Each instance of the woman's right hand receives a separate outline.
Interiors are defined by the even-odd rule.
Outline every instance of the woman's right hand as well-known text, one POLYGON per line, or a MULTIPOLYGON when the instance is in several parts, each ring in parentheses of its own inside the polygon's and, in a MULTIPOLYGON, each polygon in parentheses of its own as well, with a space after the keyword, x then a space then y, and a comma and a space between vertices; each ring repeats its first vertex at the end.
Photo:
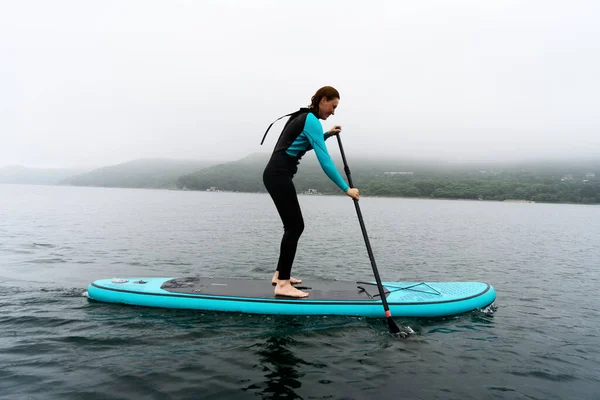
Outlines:
POLYGON ((359 200, 359 190, 356 188, 349 188, 346 192, 347 195, 355 200, 359 200))

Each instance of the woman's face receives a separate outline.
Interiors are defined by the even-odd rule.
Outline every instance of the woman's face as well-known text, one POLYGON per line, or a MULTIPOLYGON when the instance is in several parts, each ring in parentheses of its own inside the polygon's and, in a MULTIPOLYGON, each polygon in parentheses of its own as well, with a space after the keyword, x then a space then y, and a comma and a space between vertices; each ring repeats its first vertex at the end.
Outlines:
POLYGON ((323 120, 325 120, 330 116, 335 114, 335 110, 338 105, 339 101, 338 97, 331 100, 327 100, 327 98, 323 97, 320 102, 319 105, 319 117, 323 120))

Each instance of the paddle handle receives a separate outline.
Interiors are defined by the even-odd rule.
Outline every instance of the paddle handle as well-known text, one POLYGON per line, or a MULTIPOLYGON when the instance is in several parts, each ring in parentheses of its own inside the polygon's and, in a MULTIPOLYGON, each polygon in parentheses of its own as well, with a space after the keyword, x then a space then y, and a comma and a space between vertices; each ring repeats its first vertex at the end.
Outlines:
MULTIPOLYGON (((376 280, 379 293, 384 309, 389 328, 394 333, 400 332, 400 330, 393 320, 389 308, 382 283, 376 264, 375 259, 370 243, 360 208, 358 200, 353 199, 358 218, 360 225, 373 271, 376 280)), ((349 169, 345 154, 341 140, 340 135, 336 134, 342 158, 344 164, 344 168, 348 181, 350 187, 353 187, 350 169, 349 169)))

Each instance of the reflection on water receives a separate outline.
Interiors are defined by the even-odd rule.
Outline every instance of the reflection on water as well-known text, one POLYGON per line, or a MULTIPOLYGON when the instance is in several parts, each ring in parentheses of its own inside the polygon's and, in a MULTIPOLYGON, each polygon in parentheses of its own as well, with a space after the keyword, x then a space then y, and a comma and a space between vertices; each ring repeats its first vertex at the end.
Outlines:
POLYGON ((264 343, 254 345, 255 352, 260 363, 260 367, 264 372, 264 383, 260 384, 254 383, 243 390, 248 391, 260 391, 264 398, 278 399, 283 397, 291 399, 298 399, 303 398, 294 391, 302 386, 300 379, 303 375, 298 371, 297 367, 307 363, 292 352, 289 347, 293 343, 293 339, 287 336, 277 336, 268 338, 264 343))

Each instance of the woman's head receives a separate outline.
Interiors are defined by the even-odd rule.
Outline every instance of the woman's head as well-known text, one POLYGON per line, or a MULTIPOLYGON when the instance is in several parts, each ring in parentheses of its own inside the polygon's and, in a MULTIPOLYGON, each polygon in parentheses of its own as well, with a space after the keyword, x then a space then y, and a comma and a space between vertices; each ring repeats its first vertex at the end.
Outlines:
POLYGON ((334 88, 330 86, 324 86, 318 90, 311 98, 311 103, 309 107, 312 111, 316 113, 319 118, 325 120, 331 115, 334 115, 335 111, 339 102, 340 98, 339 92, 334 88))

